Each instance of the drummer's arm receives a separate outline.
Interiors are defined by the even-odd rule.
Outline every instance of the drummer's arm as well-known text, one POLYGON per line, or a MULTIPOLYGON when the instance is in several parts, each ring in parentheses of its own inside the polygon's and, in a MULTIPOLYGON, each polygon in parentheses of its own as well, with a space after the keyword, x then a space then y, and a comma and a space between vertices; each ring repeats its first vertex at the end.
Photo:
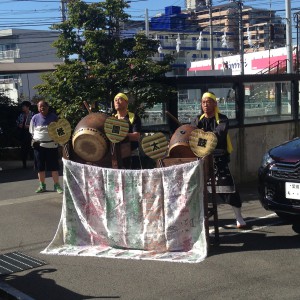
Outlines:
POLYGON ((200 129, 202 129, 203 125, 199 120, 200 115, 199 115, 191 121, 190 125, 197 127, 200 129))
POLYGON ((130 142, 131 141, 138 141, 140 140, 140 136, 141 136, 140 132, 135 132, 131 133, 128 133, 127 136, 130 142))
POLYGON ((225 140, 227 136, 229 124, 229 122, 227 118, 223 119, 220 119, 220 123, 218 124, 213 132, 214 132, 218 139, 218 141, 223 140, 225 140))
POLYGON ((136 115, 133 123, 132 132, 128 133, 127 136, 129 140, 129 141, 134 142, 138 142, 140 141, 141 133, 141 121, 140 117, 136 115))

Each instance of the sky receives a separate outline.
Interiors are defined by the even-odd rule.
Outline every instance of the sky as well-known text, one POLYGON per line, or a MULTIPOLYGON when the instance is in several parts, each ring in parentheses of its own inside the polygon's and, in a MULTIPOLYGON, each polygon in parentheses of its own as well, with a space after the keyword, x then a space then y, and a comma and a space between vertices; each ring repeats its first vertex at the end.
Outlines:
MULTIPOLYGON (((51 24, 60 22, 61 18, 61 0, 0 0, 0 29, 17 28, 46 29, 48 29, 51 24)), ((126 12, 131 15, 133 20, 140 20, 145 18, 145 12, 147 7, 149 13, 149 17, 155 16, 158 13, 164 12, 164 7, 173 5, 184 7, 185 0, 132 0, 130 4, 131 7, 126 12)), ((98 2, 102 2, 95 0, 87 0, 86 3, 98 2)))
MULTIPOLYGON (((17 28, 44 29, 44 30, 49 28, 51 24, 56 23, 61 21, 61 15, 60 0, 0 0, 0 29, 17 28)), ((148 10, 149 19, 159 13, 164 13, 164 8, 167 6, 178 6, 185 7, 185 0, 133 0, 129 3, 131 7, 126 12, 131 15, 133 20, 143 20, 145 17, 145 12, 147 8, 148 10)), ((285 0, 243 0, 244 5, 248 5, 257 8, 262 8, 266 9, 277 10, 277 14, 283 18, 285 18, 285 0)), ((291 12, 293 20, 293 14, 300 11, 300 0, 290 0, 292 9, 291 12)), ((219 5, 228 3, 229 0, 212 0, 212 5, 219 5)), ((100 2, 97 0, 86 0, 87 3, 100 2)), ((292 31, 296 31, 295 26, 294 26, 292 31)))

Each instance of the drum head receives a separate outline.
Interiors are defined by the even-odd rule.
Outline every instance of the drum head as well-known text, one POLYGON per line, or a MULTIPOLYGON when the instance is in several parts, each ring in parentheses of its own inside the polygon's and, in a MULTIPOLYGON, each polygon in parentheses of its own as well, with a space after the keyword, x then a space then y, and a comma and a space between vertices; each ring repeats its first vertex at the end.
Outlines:
POLYGON ((194 154, 199 157, 203 157, 213 152, 217 144, 217 139, 216 135, 212 132, 204 132, 204 131, 200 129, 196 129, 191 132, 190 139, 190 146, 194 154))
POLYGON ((112 143, 118 143, 124 140, 126 137, 129 130, 129 124, 126 120, 122 119, 118 119, 114 117, 108 117, 105 121, 104 126, 104 130, 107 137, 112 143))
POLYGON ((166 155, 168 148, 168 143, 166 138, 164 134, 160 132, 159 132, 152 135, 144 137, 142 140, 142 148, 145 154, 151 158, 155 160, 161 159, 166 156, 166 155))
POLYGON ((95 129, 88 128, 84 128, 77 131, 74 135, 72 141, 74 151, 79 157, 88 162, 95 162, 101 160, 105 155, 108 149, 106 138, 101 132, 95 129))
POLYGON ((48 126, 48 132, 51 139, 56 143, 62 145, 68 142, 71 136, 71 126, 69 122, 65 119, 60 119, 56 122, 51 122, 48 126))

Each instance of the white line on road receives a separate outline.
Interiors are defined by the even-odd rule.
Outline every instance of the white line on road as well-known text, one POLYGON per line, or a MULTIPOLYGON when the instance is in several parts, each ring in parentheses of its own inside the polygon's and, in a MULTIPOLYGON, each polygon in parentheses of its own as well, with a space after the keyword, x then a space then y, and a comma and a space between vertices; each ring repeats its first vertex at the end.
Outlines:
MULTIPOLYGON (((280 220, 275 221, 263 226, 255 227, 254 227, 250 229, 240 230, 237 232, 230 234, 226 234, 226 237, 238 235, 246 233, 260 230, 264 228, 282 223, 282 220, 278 219, 280 220)), ((265 216, 249 219, 251 220, 247 220, 247 223, 254 222, 257 220, 265 219, 275 217, 273 216, 277 216, 276 213, 273 213, 265 216)), ((215 233, 214 232, 214 229, 212 229, 208 232, 211 234, 215 233)), ((223 228, 224 227, 219 227, 219 231, 221 231, 223 228)))
POLYGON ((18 204, 31 202, 45 200, 57 199, 61 199, 61 195, 56 195, 56 193, 51 193, 53 194, 47 193, 42 193, 44 194, 40 194, 26 197, 11 199, 1 200, 0 203, 0 207, 3 206, 18 204))

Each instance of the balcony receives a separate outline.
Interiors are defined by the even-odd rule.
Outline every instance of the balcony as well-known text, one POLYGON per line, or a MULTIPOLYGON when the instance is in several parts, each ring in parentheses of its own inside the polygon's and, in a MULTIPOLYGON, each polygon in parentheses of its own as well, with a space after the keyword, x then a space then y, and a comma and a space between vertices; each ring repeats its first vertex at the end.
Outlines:
POLYGON ((8 60, 20 58, 20 49, 15 49, 17 50, 12 50, 0 51, 0 61, 3 60, 8 60))

